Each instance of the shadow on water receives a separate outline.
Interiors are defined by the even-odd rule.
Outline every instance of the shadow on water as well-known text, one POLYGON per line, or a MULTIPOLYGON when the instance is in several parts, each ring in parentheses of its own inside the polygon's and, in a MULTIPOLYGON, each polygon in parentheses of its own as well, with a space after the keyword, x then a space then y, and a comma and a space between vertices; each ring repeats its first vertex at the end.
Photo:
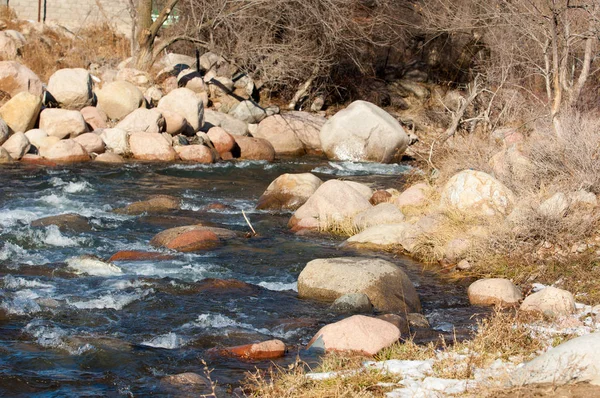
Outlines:
POLYGON ((0 169, 0 359, 0 395, 91 396, 169 394, 171 389, 160 380, 166 375, 188 372, 204 373, 203 359, 213 370, 212 377, 221 385, 237 385, 245 372, 270 366, 271 362, 242 361, 214 354, 210 349, 276 338, 283 340, 289 348, 289 355, 272 363, 283 366, 295 361, 297 354, 313 365, 317 358, 301 350, 319 328, 343 317, 330 311, 328 303, 298 299, 296 291, 296 278, 307 262, 316 258, 363 255, 386 258, 402 267, 416 285, 433 331, 416 333, 416 341, 427 342, 441 335, 463 338, 472 330, 476 309, 469 306, 464 286, 446 281, 410 259, 379 252, 362 252, 340 247, 341 238, 326 236, 295 236, 286 227, 290 214, 274 214, 254 210, 255 202, 271 181, 285 172, 314 172, 323 179, 341 177, 382 187, 401 188, 404 166, 337 164, 311 159, 281 163, 245 162, 205 166, 185 164, 165 165, 129 164, 118 168, 93 164, 51 169, 11 165, 0 169), (88 253, 106 259, 119 250, 155 251, 148 243, 156 233, 170 227, 201 222, 243 232, 249 231, 240 211, 245 210, 259 236, 251 238, 240 238, 209 252, 178 254, 163 259, 119 263, 123 273, 111 277, 76 275, 66 269, 65 259, 88 253), (182 209, 167 215, 123 216, 111 210, 156 194, 168 194, 182 198, 182 209), (75 212, 87 218, 92 229, 77 234, 53 227, 31 228, 30 222, 41 217, 75 212), (213 283, 213 279, 234 279, 243 283, 213 283))

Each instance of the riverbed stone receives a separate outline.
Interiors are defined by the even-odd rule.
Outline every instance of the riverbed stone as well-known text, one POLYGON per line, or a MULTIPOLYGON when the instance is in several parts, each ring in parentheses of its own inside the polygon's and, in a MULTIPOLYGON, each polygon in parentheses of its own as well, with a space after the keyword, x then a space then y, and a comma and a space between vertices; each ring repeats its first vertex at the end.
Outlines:
POLYGON ((171 145, 161 134, 157 133, 134 132, 129 137, 129 146, 133 157, 140 160, 153 161, 173 161, 178 158, 177 154, 171 145))
POLYGON ((23 91, 18 93, 0 108, 0 116, 8 126, 12 132, 25 132, 33 128, 39 115, 42 103, 40 97, 32 94, 26 91, 23 91))
POLYGON ((196 96, 194 92, 186 88, 179 88, 170 92, 159 101, 157 108, 177 113, 184 118, 192 128, 194 132, 198 131, 202 126, 204 122, 204 106, 202 101, 196 96))
POLYGON ((28 151, 30 147, 30 143, 25 134, 21 132, 17 132, 9 137, 2 146, 10 155, 12 159, 18 160, 28 151))
POLYGON ((318 331, 308 344, 307 348, 324 350, 326 352, 338 351, 341 352, 355 352, 371 356, 375 355, 384 348, 389 347, 400 339, 400 331, 397 327, 390 323, 380 319, 359 315, 353 316, 325 326, 318 331))
POLYGON ((63 232, 69 231, 78 233, 91 231, 91 226, 86 218, 76 213, 67 213, 65 214, 45 217, 34 220, 30 223, 32 227, 44 227, 52 225, 56 225, 62 233, 63 232))
POLYGON ((384 110, 371 103, 364 101, 355 101, 346 108, 332 116, 322 127, 320 133, 320 139, 323 151, 329 159, 344 161, 360 161, 388 163, 397 158, 405 151, 409 144, 410 139, 398 121, 384 110))
POLYGON ((574 296, 568 291, 549 286, 538 292, 532 294, 526 297, 520 307, 520 311, 531 312, 537 312, 552 317, 571 314, 576 311, 574 296))
POLYGON ((512 210, 515 200, 514 194, 503 184, 488 174, 480 171, 472 170, 464 170, 451 177, 442 190, 440 203, 443 208, 465 212, 474 215, 486 217, 501 216, 507 216, 512 210))
POLYGON ((180 159, 184 161, 189 161, 206 164, 212 164, 215 160, 215 153, 211 149, 206 146, 202 145, 186 145, 184 146, 176 146, 174 147, 180 159))
POLYGON ((2 147, 0 147, 0 164, 5 164, 13 162, 13 159, 8 151, 2 147))
POLYGON ((162 114, 159 110, 155 109, 138 108, 133 111, 122 119, 115 127, 123 130, 131 134, 135 132, 158 133, 162 133, 165 128, 165 120, 162 114))
POLYGON ((392 263, 381 259, 361 257, 341 257, 337 258, 312 260, 308 263, 298 277, 298 291, 299 297, 329 301, 333 301, 343 295, 351 293, 365 293, 377 311, 383 311, 403 313, 414 312, 419 312, 421 308, 419 297, 412 283, 407 276, 399 267, 392 263))
POLYGON ((481 279, 471 284, 467 291, 470 303, 473 305, 490 306, 499 306, 503 307, 512 306, 516 306, 523 297, 519 288, 513 284, 510 280, 501 278, 488 278, 486 279, 481 279))
POLYGON ((510 385, 517 386, 535 384, 564 385, 562 384, 586 382, 595 385, 600 385, 600 363, 597 358, 600 351, 600 332, 596 332, 574 338, 551 349, 515 370, 510 377, 510 385))
POLYGON ((221 228, 208 227, 200 225, 186 226, 171 228, 161 232, 154 236, 150 244, 156 247, 164 247, 179 251, 190 251, 203 250, 215 247, 220 243, 220 239, 229 239, 237 236, 234 232, 221 228))
POLYGON ((404 221, 404 215, 394 204, 388 203, 382 203, 367 209, 354 217, 353 222, 355 226, 358 230, 363 230, 372 226, 388 224, 396 224, 404 221))
POLYGON ((229 115, 225 113, 209 109, 205 109, 205 122, 209 127, 222 127, 225 131, 234 136, 248 136, 248 124, 229 115))
POLYGON ((96 162, 106 163, 113 164, 120 164, 125 163, 125 161, 122 156, 119 155, 115 153, 102 153, 97 156, 94 160, 96 162))
POLYGON ((131 153, 129 142, 129 134, 125 131, 121 129, 115 128, 111 128, 109 129, 104 129, 100 135, 101 138, 105 144, 107 150, 116 154, 121 155, 127 155, 131 153))
POLYGON ((0 117, 0 145, 1 145, 8 139, 10 134, 10 130, 7 124, 0 117))
POLYGON ((421 206, 427 203, 427 191, 431 190, 427 184, 423 183, 418 183, 411 186, 405 190, 395 199, 394 203, 397 207, 402 208, 407 206, 411 206, 416 207, 421 206))
POLYGON ((102 89, 96 91, 98 106, 111 120, 120 120, 135 110, 141 107, 145 107, 145 99, 142 92, 136 86, 129 82, 125 81, 115 81, 105 85, 102 89))
POLYGON ((224 348, 221 352, 227 355, 230 355, 245 359, 259 360, 272 359, 283 357, 285 355, 286 349, 285 344, 279 340, 269 340, 264 342, 224 348))
POLYGON ((321 128, 326 121, 325 118, 305 112, 291 112, 281 115, 275 115, 267 117, 259 123, 257 130, 252 136, 267 139, 273 146, 277 155, 302 155, 308 153, 317 153, 321 151, 319 133, 321 128))
POLYGON ((31 144, 35 146, 36 148, 40 148, 46 137, 48 137, 47 133, 44 131, 40 129, 33 129, 26 132, 25 131, 25 135, 31 144))
POLYGON ((346 224, 351 227, 353 217, 357 214, 372 207, 368 200, 371 194, 365 197, 366 192, 360 192, 356 186, 340 180, 329 180, 318 187, 314 193, 294 214, 290 220, 288 225, 292 230, 297 231, 304 229, 316 229, 325 230, 346 224))
MULTIPOLYGON (((43 89, 42 82, 38 76, 30 69, 21 63, 14 61, 0 61, 0 90, 8 93, 11 97, 15 97, 19 92, 27 92, 41 100, 43 89)), ((20 132, 25 130, 16 130, 20 132)))
POLYGON ((108 127, 107 122, 108 118, 105 112, 96 107, 92 106, 87 106, 79 110, 90 129, 92 131, 100 129, 104 129, 108 127))
POLYGON ((355 245, 392 246, 400 245, 405 250, 410 253, 414 248, 417 242, 418 238, 423 232, 418 226, 405 222, 401 222, 403 223, 378 225, 367 228, 359 233, 348 238, 344 244, 355 245))
POLYGON ((84 133, 74 138, 73 140, 80 144, 88 153, 95 153, 99 154, 105 152, 105 145, 103 141, 98 134, 92 133, 84 133))
POLYGON ((64 139, 49 147, 44 148, 40 153, 46 159, 59 163, 71 163, 86 162, 91 160, 88 153, 84 147, 73 139, 64 139))
POLYGON ((385 190, 378 190, 373 193, 373 194, 369 200, 370 203, 374 206, 375 206, 381 203, 385 203, 389 202, 392 197, 392 194, 385 190))
POLYGON ((50 136, 55 136, 61 139, 68 137, 73 138, 88 131, 87 125, 83 116, 79 111, 72 110, 47 108, 40 113, 39 127, 43 130, 50 136))
POLYGON ((186 119, 178 113, 169 110, 161 109, 160 111, 164 119, 164 131, 172 135, 176 135, 182 133, 184 133, 187 128, 191 128, 188 124, 186 119))
POLYGON ((242 121, 246 123, 259 123, 265 118, 271 114, 267 109, 263 108, 251 100, 243 100, 228 113, 237 119, 242 121))
POLYGON ((310 173, 292 174, 286 173, 276 178, 267 188, 258 201, 256 208, 262 210, 295 210, 302 206, 319 187, 323 183, 321 179, 310 173))
POLYGON ((152 252, 133 250, 122 250, 124 251, 119 251, 114 254, 109 258, 108 262, 125 261, 141 261, 156 260, 154 261, 170 260, 174 259, 174 256, 158 252, 152 252))
POLYGON ((363 293, 350 293, 341 296, 336 299, 331 306, 332 310, 339 313, 372 313, 372 305, 367 295, 363 293))
POLYGON ((208 130, 207 135, 213 145, 215 149, 220 155, 229 152, 231 152, 236 144, 236 142, 233 136, 229 134, 226 130, 220 127, 213 127, 208 130))
POLYGON ((161 213, 168 212, 180 209, 181 203, 181 199, 168 195, 155 195, 145 200, 134 202, 122 208, 114 210, 115 212, 120 214, 137 215, 144 213, 161 213))
POLYGON ((264 139, 251 137, 235 136, 236 144, 238 145, 240 153, 239 158, 246 160, 263 160, 271 162, 275 159, 275 151, 270 142, 264 139))
POLYGON ((93 94, 92 89, 93 85, 91 75, 86 69, 80 68, 66 68, 55 71, 49 78, 47 90, 60 107, 64 109, 79 110, 92 104, 93 98, 93 94))

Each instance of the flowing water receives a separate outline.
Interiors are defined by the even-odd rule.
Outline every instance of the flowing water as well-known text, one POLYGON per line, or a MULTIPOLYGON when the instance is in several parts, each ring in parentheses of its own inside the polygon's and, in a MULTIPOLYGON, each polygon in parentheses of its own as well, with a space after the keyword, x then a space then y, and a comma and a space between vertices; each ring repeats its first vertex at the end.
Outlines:
POLYGON ((283 340, 290 348, 290 354, 274 363, 285 365, 295 361, 297 352, 308 361, 316 359, 301 349, 321 326, 341 318, 329 310, 329 304, 297 298, 296 279, 307 262, 313 259, 353 255, 381 256, 399 265, 409 274, 420 295, 424 311, 436 334, 464 334, 473 324, 474 309, 468 306, 464 287, 441 280, 411 260, 382 253, 356 251, 340 247, 340 237, 295 236, 285 228, 291 213, 276 214, 254 210, 255 202, 271 181, 285 172, 313 172, 323 179, 341 177, 382 187, 401 187, 406 166, 330 163, 314 159, 277 163, 245 162, 208 165, 170 164, 132 164, 113 166, 91 164, 52 168, 40 168, 23 165, 3 166, 0 171, 0 396, 117 396, 176 395, 176 391, 160 380, 166 375, 188 372, 204 373, 203 359, 213 371, 211 378, 229 390, 239 384, 246 371, 268 367, 270 362, 243 361, 218 355, 210 348, 239 345, 275 338, 283 340), (91 255, 106 259, 119 250, 157 251, 148 243, 155 234, 170 227, 206 222, 244 233, 249 229, 240 211, 245 211, 259 236, 233 240, 219 248, 205 252, 178 254, 169 259, 119 262, 118 269, 97 268, 83 274, 73 273, 74 256, 91 255), (167 215, 119 215, 112 210, 156 194, 174 195, 182 199, 182 209, 167 215), (31 227, 30 222, 42 217, 74 212, 88 218, 91 229, 77 233, 60 230, 57 226, 31 227), (248 284, 218 285, 212 278, 238 280, 248 284))

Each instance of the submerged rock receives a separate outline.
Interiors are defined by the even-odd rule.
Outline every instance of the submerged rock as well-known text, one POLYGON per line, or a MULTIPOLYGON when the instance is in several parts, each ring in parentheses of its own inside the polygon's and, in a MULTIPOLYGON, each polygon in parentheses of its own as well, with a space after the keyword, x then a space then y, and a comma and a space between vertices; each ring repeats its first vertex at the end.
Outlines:
POLYGON ((80 232, 86 232, 91 230, 91 226, 88 222, 87 218, 75 213, 69 213, 60 215, 44 217, 31 222, 31 227, 45 227, 51 225, 56 225, 61 232, 67 231, 80 232))
POLYGON ((307 349, 320 349, 326 352, 337 351, 345 352, 346 351, 357 352, 362 354, 371 356, 375 355, 384 348, 389 347, 400 339, 400 330, 392 324, 383 320, 360 315, 355 315, 335 323, 327 325, 318 331, 308 344, 307 349))
POLYGON ((263 342, 238 346, 230 347, 219 350, 222 355, 230 355, 245 359, 261 360, 268 359, 273 359, 285 356, 286 349, 285 344, 279 340, 270 340, 263 342))
POLYGON ((109 262, 122 261, 138 261, 155 260, 159 261, 164 260, 169 260, 174 258, 174 256, 162 253, 156 252, 152 252, 132 250, 122 250, 124 251, 119 251, 111 256, 108 260, 109 262))
POLYGON ((330 301, 333 301, 342 296, 351 293, 365 293, 377 311, 404 313, 421 311, 421 304, 417 292, 408 277, 399 267, 392 263, 381 259, 360 257, 342 257, 327 259, 319 259, 311 261, 307 264, 298 277, 298 291, 299 297, 330 301))
POLYGON ((144 213, 162 213, 180 209, 180 199, 167 195, 155 195, 146 200, 135 202, 130 204, 125 207, 114 210, 115 213, 123 214, 136 215, 144 213))
POLYGON ((163 247, 178 251, 186 252, 200 250, 204 250, 216 247, 220 244, 220 239, 225 239, 235 237, 235 233, 226 229, 209 227, 198 225, 192 225, 173 228, 161 232, 154 236, 150 244, 156 247, 163 247))
POLYGON ((335 300, 331 306, 332 310, 339 313, 372 313, 372 305, 367 295, 363 293, 350 293, 339 297, 335 300))

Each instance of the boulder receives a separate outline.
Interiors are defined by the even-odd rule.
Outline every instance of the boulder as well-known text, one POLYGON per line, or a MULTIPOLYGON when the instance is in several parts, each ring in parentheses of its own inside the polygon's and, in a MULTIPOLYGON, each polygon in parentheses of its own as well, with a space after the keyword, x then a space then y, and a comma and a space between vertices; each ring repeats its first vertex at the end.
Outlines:
POLYGON ((262 210, 295 210, 302 206, 319 187, 323 183, 320 179, 311 173, 291 174, 286 173, 276 178, 268 187, 258 200, 256 208, 262 210))
POLYGON ((265 160, 269 162, 273 161, 275 157, 275 151, 272 145, 266 140, 259 138, 236 136, 235 139, 240 151, 239 159, 254 160, 265 160))
POLYGON ((59 163, 66 163, 85 162, 90 160, 90 157, 85 148, 73 139, 59 140, 56 144, 45 148, 39 153, 46 159, 59 163))
POLYGON ((187 128, 191 128, 188 124, 186 119, 178 113, 171 111, 162 109, 160 112, 163 116, 165 125, 164 129, 168 134, 175 135, 185 132, 187 128))
POLYGON ((265 117, 269 116, 267 110, 262 108, 253 101, 249 100, 245 100, 236 105, 229 113, 233 117, 246 123, 260 123, 265 117))
POLYGON ((102 153, 97 156, 93 161, 105 163, 120 164, 125 162, 125 160, 119 155, 115 153, 102 153))
POLYGON ((500 306, 504 307, 509 306, 516 306, 522 298, 521 290, 513 284, 510 280, 501 278, 489 278, 487 279, 480 279, 470 285, 467 291, 470 303, 473 305, 490 306, 500 306))
POLYGON ((570 206, 570 202, 567 196, 563 192, 558 192, 551 197, 547 199, 541 203, 537 210, 540 215, 544 217, 554 219, 558 219, 563 218, 566 214, 570 206))
POLYGON ((21 158, 21 163, 28 164, 38 165, 40 166, 55 167, 59 165, 55 162, 44 158, 42 156, 28 153, 21 158))
POLYGON ((339 297, 335 300, 331 306, 332 310, 339 313, 372 313, 372 305, 367 295, 363 293, 350 293, 339 297))
POLYGON ((173 161, 178 158, 177 154, 171 145, 161 134, 155 133, 136 132, 131 134, 129 138, 129 145, 133 157, 140 160, 155 161, 173 161))
POLYGON ((208 130, 207 134, 214 147, 216 151, 220 154, 231 152, 236 144, 235 138, 228 133, 221 127, 213 127, 208 130))
POLYGON ((98 104, 98 108, 105 112, 109 119, 114 120, 120 120, 136 109, 141 107, 145 107, 145 100, 142 92, 134 84, 124 81, 115 81, 106 85, 100 90, 96 91, 97 100, 98 104))
POLYGON ((230 355, 245 359, 259 360, 280 358, 284 356, 286 351, 285 344, 279 340, 271 340, 258 343, 225 348, 221 350, 221 354, 230 355))
POLYGON ((381 259, 361 257, 341 257, 328 259, 319 259, 311 261, 307 264, 298 277, 298 291, 299 297, 328 301, 333 301, 346 294, 353 293, 365 293, 377 311, 382 311, 404 313, 417 312, 421 311, 421 305, 417 292, 408 277, 399 267, 392 263, 381 259))
POLYGON ((174 256, 165 254, 158 252, 153 252, 130 250, 122 250, 124 251, 119 251, 114 254, 109 258, 108 262, 125 261, 144 261, 153 260, 157 261, 166 260, 170 260, 174 259, 174 256))
POLYGON ((210 249, 216 247, 221 243, 221 239, 225 239, 235 237, 235 233, 224 229, 207 227, 199 225, 190 225, 192 226, 175 227, 161 232, 153 237, 150 244, 156 247, 163 247, 182 252, 187 252, 210 249))
POLYGON ((134 202, 123 208, 116 209, 114 213, 133 215, 138 215, 144 213, 162 213, 180 209, 180 199, 167 195, 155 195, 146 200, 134 202))
POLYGON ((150 109, 140 108, 135 110, 123 118, 115 127, 123 130, 129 133, 139 132, 154 133, 161 133, 165 128, 165 120, 161 112, 156 109, 150 109))
POLYGON ((50 136, 54 136, 62 139, 67 137, 74 138, 88 131, 86 122, 82 115, 79 111, 73 110, 58 109, 46 108, 41 112, 40 116, 39 127, 43 130, 50 136))
POLYGON ((2 147, 0 147, 0 164, 5 164, 13 162, 13 159, 8 151, 2 147))
POLYGON ((388 203, 392 198, 392 194, 384 190, 378 190, 373 193, 373 194, 369 200, 370 203, 374 206, 375 206, 381 203, 388 203))
POLYGON ((212 110, 206 108, 204 114, 205 119, 205 123, 210 127, 221 127, 228 133, 235 136, 244 136, 248 135, 248 124, 229 115, 225 113, 212 110))
POLYGON ((30 143, 26 136, 21 132, 17 132, 11 136, 2 144, 2 148, 3 148, 10 154, 11 158, 15 160, 19 160, 28 151, 30 147, 30 143))
POLYGON ((179 88, 170 92, 161 99, 158 104, 158 110, 165 110, 174 112, 185 118, 194 131, 198 131, 202 126, 204 122, 204 107, 202 101, 198 99, 194 92, 186 88, 179 88))
POLYGON ((441 194, 441 206, 447 209, 456 210, 474 215, 487 217, 494 216, 507 216, 513 208, 515 199, 513 193, 499 181, 486 173, 474 170, 464 170, 451 177, 444 187, 441 194))
POLYGON ((323 150, 329 159, 345 161, 364 161, 388 163, 395 159, 399 158, 409 145, 410 139, 402 127, 396 119, 382 109, 371 103, 364 101, 355 101, 345 109, 337 113, 324 124, 320 132, 320 139, 323 150))
POLYGON ((400 330, 392 324, 383 320, 360 315, 355 315, 332 324, 326 325, 318 331, 308 344, 308 349, 320 349, 326 352, 338 351, 343 352, 356 352, 365 355, 373 356, 383 349, 390 346, 399 340, 400 336, 400 330))
POLYGON ((573 314, 576 310, 574 296, 568 291, 552 287, 547 287, 542 290, 526 297, 520 307, 520 311, 531 312, 535 312, 554 317, 554 316, 573 314))
POLYGON ((21 49, 25 43, 25 38, 18 32, 13 30, 11 31, 0 31, 0 58, 4 60, 16 60, 21 53, 21 49), (18 39, 22 38, 22 40, 18 39))
POLYGON ((200 67, 203 71, 207 72, 211 70, 217 72, 226 72, 226 69, 230 69, 228 63, 223 57, 216 54, 212 52, 206 52, 200 56, 199 63, 200 61, 200 67))
POLYGON ((8 125, 3 121, 5 120, 0 119, 0 145, 1 145, 9 138, 10 132, 8 125))
MULTIPOLYGON (((8 93, 11 97, 15 97, 19 92, 27 92, 40 99, 42 95, 43 91, 42 83, 38 76, 31 70, 18 62, 12 61, 0 61, 0 90, 8 93)), ((22 132, 26 130, 18 130, 22 132)))
POLYGON ((388 224, 373 226, 368 228, 346 240, 346 244, 357 244, 381 246, 395 246, 400 245, 406 252, 412 252, 417 242, 418 237, 422 234, 422 230, 418 226, 405 222, 395 224, 388 224))
POLYGON ((44 227, 52 225, 56 225, 60 231, 64 232, 68 231, 78 233, 91 231, 91 227, 86 218, 76 213, 68 213, 54 216, 50 216, 37 219, 31 222, 31 227, 44 227))
POLYGON ((12 132, 25 132, 33 128, 39 115, 42 103, 40 97, 32 94, 26 91, 23 91, 18 93, 0 108, 0 116, 8 126, 12 132))
POLYGON ((296 231, 304 229, 316 229, 325 230, 343 225, 352 223, 352 218, 357 214, 372 207, 367 198, 350 184, 344 181, 336 180, 329 180, 318 187, 314 193, 294 214, 288 223, 289 227, 296 231))
POLYGON ((460 260, 463 259, 471 247, 472 243, 470 239, 463 237, 458 237, 460 238, 455 238, 447 242, 443 250, 443 258, 451 263, 455 263, 460 260))
POLYGON ((105 152, 105 145, 103 141, 98 134, 92 133, 85 133, 81 135, 74 138, 73 140, 78 143, 89 153, 95 153, 99 154, 105 152))
POLYGON ((92 131, 100 129, 104 129, 108 127, 107 122, 108 118, 105 112, 96 107, 88 106, 81 109, 80 111, 85 121, 88 125, 90 130, 92 131))
POLYGON ((41 137, 40 133, 38 137, 36 137, 38 145, 34 145, 37 147, 39 153, 43 152, 46 149, 54 145, 60 141, 62 140, 58 137, 52 136, 41 137))
POLYGON ((495 177, 504 181, 508 181, 512 180, 527 184, 527 182, 534 178, 534 167, 530 160, 517 147, 513 146, 512 147, 503 149, 491 157, 488 163, 492 169, 494 176, 495 177))
POLYGON ((321 128, 326 121, 325 118, 305 112, 291 112, 281 115, 276 115, 270 116, 261 121, 256 132, 252 136, 267 139, 273 146, 278 155, 302 155, 306 153, 317 153, 321 151, 319 133, 321 128))
POLYGON ((158 103, 158 102, 164 95, 162 90, 159 86, 155 85, 150 87, 144 91, 144 96, 146 100, 146 102, 154 107, 156 107, 158 103))
POLYGON ((61 108, 68 109, 79 110, 92 104, 93 100, 93 94, 92 89, 93 85, 91 75, 86 69, 80 68, 73 69, 67 68, 65 69, 60 69, 53 73, 49 78, 47 90, 61 108))
POLYGON ((198 394, 199 392, 192 389, 194 388, 207 387, 211 387, 211 381, 204 377, 196 373, 190 372, 187 372, 178 374, 165 376, 160 381, 168 385, 169 385, 184 389, 186 393, 194 394, 198 394))
POLYGON ((118 71, 116 78, 117 81, 125 81, 130 83, 138 87, 147 87, 151 85, 151 80, 150 75, 146 72, 132 68, 123 68, 118 71))
POLYGON ((430 189, 428 185, 424 183, 418 183, 411 186, 402 192, 394 201, 395 205, 400 208, 407 206, 413 206, 415 207, 424 205, 427 201, 427 196, 426 192, 430 189))
POLYGON ((214 162, 215 160, 214 152, 206 146, 202 145, 186 145, 184 146, 178 146, 174 147, 180 159, 184 161, 190 161, 199 163, 210 164, 214 162))
POLYGON ((600 364, 598 357, 600 350, 600 332, 596 332, 577 337, 552 348, 545 353, 517 368, 510 376, 510 385, 518 387, 531 384, 546 384, 554 386, 572 383, 589 383, 593 385, 600 385, 600 364))
POLYGON ((363 230, 372 226, 388 224, 396 224, 404 221, 404 215, 394 204, 388 203, 382 203, 367 209, 356 215, 353 219, 354 226, 359 230, 363 230))
POLYGON ((180 72, 177 77, 178 86, 187 88, 191 90, 196 93, 201 93, 206 91, 206 86, 203 79, 202 75, 193 69, 189 68, 190 69, 185 69, 180 72))
POLYGON ((107 150, 114 153, 118 155, 127 155, 131 152, 129 144, 128 136, 127 132, 121 129, 115 128, 111 128, 109 129, 104 129, 100 135, 100 137, 105 144, 107 150))
POLYGON ((26 132, 25 131, 25 135, 31 144, 35 146, 35 147, 39 149, 45 142, 45 140, 48 136, 46 132, 40 129, 33 129, 26 132))

